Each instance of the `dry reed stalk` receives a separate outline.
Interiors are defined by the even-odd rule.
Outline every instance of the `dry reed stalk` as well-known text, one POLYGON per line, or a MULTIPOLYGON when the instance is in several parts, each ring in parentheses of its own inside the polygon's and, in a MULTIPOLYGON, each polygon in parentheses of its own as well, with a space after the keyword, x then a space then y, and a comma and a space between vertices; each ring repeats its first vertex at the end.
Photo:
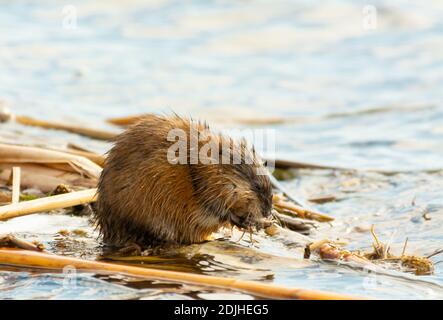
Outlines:
POLYGON ((0 221, 31 214, 38 212, 48 211, 56 209, 60 209, 93 202, 96 198, 97 188, 84 190, 37 199, 3 206, 0 207, 0 221))
POLYGON ((144 116, 148 115, 150 114, 147 114, 143 115, 137 115, 124 117, 120 117, 108 119, 106 121, 111 124, 119 126, 123 126, 123 127, 131 125, 136 123, 141 120, 144 116))
POLYGON ((69 142, 67 144, 67 148, 73 150, 89 152, 93 152, 92 151, 82 146, 75 143, 69 142))
POLYGON ((311 221, 307 221, 303 219, 295 218, 284 214, 280 214, 280 213, 274 211, 272 216, 276 217, 281 224, 291 230, 303 232, 303 231, 306 232, 310 230, 317 227, 316 224, 311 221))
MULTIPOLYGON (((247 125, 270 125, 281 124, 289 122, 292 122, 297 119, 292 119, 277 117, 259 117, 261 118, 253 117, 237 117, 233 118, 232 116, 228 117, 222 117, 213 114, 201 115, 201 117, 208 118, 211 122, 220 123, 235 123, 247 125)), ((119 117, 108 119, 107 122, 115 125, 122 126, 128 126, 134 124, 140 120, 148 114, 139 114, 141 115, 136 115, 124 117, 119 117)))
POLYGON ((322 165, 315 164, 302 162, 287 160, 279 159, 275 159, 275 167, 281 169, 308 169, 329 170, 333 170, 354 171, 355 169, 339 167, 322 165))
MULTIPOLYGON (((282 169, 301 169, 324 170, 331 170, 353 172, 366 172, 377 173, 385 175, 393 175, 414 172, 410 170, 383 170, 372 168, 357 168, 334 166, 322 165, 310 163, 280 159, 263 159, 271 163, 274 161, 275 168, 282 169)), ((419 172, 430 173, 434 173, 442 171, 442 168, 438 167, 434 168, 421 171, 419 172)))
POLYGON ((43 251, 43 245, 39 244, 36 244, 16 237, 12 234, 8 234, 4 236, 0 236, 0 246, 4 246, 11 247, 9 246, 26 250, 37 251, 43 251))
POLYGON ((324 196, 319 196, 313 197, 308 199, 308 201, 313 203, 322 204, 329 202, 332 202, 337 200, 336 196, 332 195, 322 195, 324 196))
POLYGON ((59 149, 51 148, 51 150, 62 152, 63 152, 74 155, 81 156, 90 160, 101 167, 103 167, 105 162, 106 157, 103 155, 88 151, 84 151, 76 149, 59 149))
MULTIPOLYGON (((30 188, 39 190, 44 193, 48 193, 54 190, 57 186, 62 184, 77 187, 88 188, 92 188, 96 186, 97 180, 84 177, 77 173, 60 170, 43 165, 37 164, 20 164, 21 170, 21 185, 22 189, 30 188)), ((11 175, 11 169, 16 163, 0 163, 0 184, 6 183, 11 175)), ((6 202, 10 203, 10 199, 6 202)))
POLYGON ((334 220, 334 218, 328 215, 321 213, 302 207, 290 202, 286 201, 279 195, 273 195, 273 203, 274 207, 278 210, 284 209, 283 213, 290 212, 296 216, 303 219, 309 219, 321 222, 329 222, 334 220))
POLYGON ((323 291, 298 288, 293 288, 251 281, 239 280, 232 278, 228 278, 171 271, 146 268, 110 263, 84 260, 80 259, 54 255, 39 252, 2 248, 0 251, 0 264, 27 267, 51 269, 62 270, 65 266, 69 265, 74 267, 78 270, 102 273, 116 273, 153 280, 169 281, 174 282, 239 291, 261 297, 273 299, 298 299, 321 300, 362 299, 355 296, 323 291))
POLYGON ((20 196, 20 184, 21 172, 20 167, 13 167, 12 170, 12 204, 15 204, 19 202, 20 196))
POLYGON ((0 163, 31 163, 42 164, 70 172, 75 172, 84 175, 88 177, 97 179, 100 175, 102 168, 88 159, 84 157, 63 152, 50 150, 41 148, 24 146, 4 144, 0 144, 0 163))
POLYGON ((116 133, 103 130, 89 128, 76 126, 57 122, 53 122, 35 119, 28 117, 15 115, 15 121, 23 125, 31 126, 35 126, 47 129, 52 129, 61 130, 81 135, 100 140, 112 140, 116 135, 116 133))

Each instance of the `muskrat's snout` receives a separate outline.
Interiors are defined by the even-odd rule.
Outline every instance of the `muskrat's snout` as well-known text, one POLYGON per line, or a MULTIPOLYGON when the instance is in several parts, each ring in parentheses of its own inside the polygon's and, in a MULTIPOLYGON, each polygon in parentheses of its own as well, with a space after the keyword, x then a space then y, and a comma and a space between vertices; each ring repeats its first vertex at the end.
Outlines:
POLYGON ((242 229, 248 229, 254 227, 257 229, 266 228, 272 224, 271 217, 271 212, 265 212, 260 215, 255 215, 250 213, 244 214, 237 214, 232 212, 229 217, 231 224, 232 224, 242 229))
POLYGON ((231 208, 229 215, 229 219, 232 224, 238 227, 247 229, 253 227, 260 229, 271 225, 272 209, 272 192, 269 188, 268 192, 254 192, 252 197, 247 196, 238 200, 231 208))
POLYGON ((262 211, 262 216, 265 218, 271 218, 272 216, 272 207, 269 207, 271 208, 262 211))
POLYGON ((268 227, 272 225, 272 207, 263 211, 262 212, 262 218, 257 219, 257 225, 256 225, 258 229, 268 227))

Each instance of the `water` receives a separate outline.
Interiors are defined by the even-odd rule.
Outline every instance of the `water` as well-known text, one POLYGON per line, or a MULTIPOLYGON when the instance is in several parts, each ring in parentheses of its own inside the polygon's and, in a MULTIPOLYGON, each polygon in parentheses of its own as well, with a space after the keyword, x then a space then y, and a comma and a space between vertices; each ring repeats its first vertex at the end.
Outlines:
MULTIPOLYGON (((65 2, 48 0, 35 3, 23 1, 0 1, 0 99, 17 114, 111 129, 103 120, 110 117, 150 112, 175 112, 209 119, 221 127, 276 129, 276 153, 279 158, 361 170, 357 172, 326 170, 297 170, 295 179, 284 183, 292 192, 305 199, 322 194, 333 194, 339 201, 314 206, 337 217, 332 227, 324 224, 312 236, 349 241, 349 248, 368 248, 372 240, 367 227, 374 223, 380 238, 387 242, 392 237, 393 248, 401 251, 405 238, 409 239, 408 252, 426 255, 442 247, 443 196, 443 8, 441 1, 428 1, 424 4, 405 0, 371 2, 377 9, 377 29, 369 30, 362 27, 365 1, 325 1, 320 4, 307 1, 194 1, 190 3, 168 0, 144 1, 69 1, 70 7, 65 2), (273 124, 252 125, 251 119, 276 119, 273 124), (367 170, 393 171, 397 174, 386 174, 367 170), (423 218, 423 212, 429 212, 430 221, 423 218)), ((246 240, 203 245, 171 254, 171 265, 200 272, 386 298, 442 298, 443 274, 439 263, 433 276, 377 275, 375 281, 364 272, 346 267, 313 262, 300 263, 300 252, 279 241, 257 235, 258 244, 252 249, 246 240), (267 254, 259 261, 238 258, 250 250, 267 254), (224 245, 238 254, 225 254, 224 245), (276 256, 286 262, 273 263, 276 256)), ((42 214, 0 223, 1 232, 14 231, 25 237, 32 233, 53 252, 75 255, 82 250, 91 259, 98 251, 96 238, 86 219, 60 216, 55 221, 42 214), (55 244, 60 225, 88 230, 88 237, 71 241, 62 249, 55 244), (35 227, 51 223, 46 229, 35 227)), ((108 279, 95 279, 93 275, 86 275, 78 289, 78 296, 89 298, 208 298, 228 293, 204 292, 197 296, 185 287, 168 284, 152 293, 154 285, 125 279, 118 285, 108 279), (91 283, 98 289, 83 295, 91 283)), ((0 126, 1 140, 58 145, 73 142, 99 152, 107 150, 110 145, 74 135, 8 124, 0 126)), ((12 288, 13 297, 38 298, 42 287, 51 288, 45 298, 77 297, 58 292, 57 276, 9 272, 1 273, 0 288, 12 288)), ((12 297, 2 293, 2 298, 12 297)))

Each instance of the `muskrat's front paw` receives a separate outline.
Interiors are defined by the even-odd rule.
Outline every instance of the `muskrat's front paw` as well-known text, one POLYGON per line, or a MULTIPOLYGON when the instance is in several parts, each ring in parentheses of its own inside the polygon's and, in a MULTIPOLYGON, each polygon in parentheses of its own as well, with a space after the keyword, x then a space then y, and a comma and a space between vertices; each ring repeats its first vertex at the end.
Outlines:
POLYGON ((236 226, 242 229, 248 229, 252 227, 254 227, 258 229, 265 228, 271 225, 272 225, 272 221, 268 218, 263 217, 259 218, 256 217, 251 215, 239 215, 232 213, 231 213, 229 217, 231 224, 236 226))

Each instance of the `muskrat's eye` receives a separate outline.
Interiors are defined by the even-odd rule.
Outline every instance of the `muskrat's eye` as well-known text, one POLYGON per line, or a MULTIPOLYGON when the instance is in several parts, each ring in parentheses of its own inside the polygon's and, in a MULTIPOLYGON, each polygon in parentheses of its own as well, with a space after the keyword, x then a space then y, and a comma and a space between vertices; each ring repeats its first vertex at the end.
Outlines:
POLYGON ((252 186, 252 188, 257 192, 262 193, 264 192, 264 188, 261 184, 255 183, 252 186))

